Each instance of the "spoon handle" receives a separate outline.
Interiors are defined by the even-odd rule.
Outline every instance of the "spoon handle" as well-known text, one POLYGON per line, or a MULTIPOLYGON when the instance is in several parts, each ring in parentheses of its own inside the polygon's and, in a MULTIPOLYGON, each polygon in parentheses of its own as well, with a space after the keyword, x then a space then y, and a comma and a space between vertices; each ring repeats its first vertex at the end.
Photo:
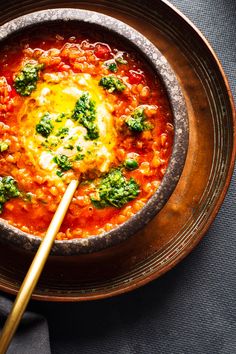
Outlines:
POLYGON ((22 316, 34 290, 50 252, 54 241, 57 234, 59 230, 74 194, 78 186, 79 181, 73 180, 68 186, 54 215, 46 234, 42 241, 29 269, 21 286, 11 311, 7 319, 1 334, 0 339, 0 354, 4 354, 7 350, 13 336, 17 328, 22 316))

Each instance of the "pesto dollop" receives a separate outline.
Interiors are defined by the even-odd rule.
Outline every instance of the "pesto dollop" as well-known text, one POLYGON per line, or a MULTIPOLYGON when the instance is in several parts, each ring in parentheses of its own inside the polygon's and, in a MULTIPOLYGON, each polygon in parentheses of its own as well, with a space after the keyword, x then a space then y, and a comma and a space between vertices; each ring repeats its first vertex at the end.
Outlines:
POLYGON ((83 125, 87 130, 87 134, 85 138, 89 140, 94 140, 98 138, 99 137, 99 133, 97 125, 95 123, 96 117, 96 113, 95 102, 91 99, 90 94, 87 92, 81 95, 81 96, 76 103, 74 110, 72 114, 72 119, 83 125))
POLYGON ((46 138, 50 135, 53 129, 53 126, 51 118, 49 113, 45 113, 47 114, 44 114, 40 121, 36 126, 36 129, 37 133, 41 135, 46 138))
POLYGON ((5 176, 7 177, 0 177, 0 213, 2 213, 4 203, 11 199, 12 198, 19 197, 20 195, 20 193, 17 187, 16 181, 10 176, 5 176))
POLYGON ((137 107, 133 112, 130 117, 126 120, 126 123, 130 131, 131 130, 133 132, 139 133, 145 130, 147 130, 152 129, 152 125, 146 121, 147 118, 143 107, 137 107))
POLYGON ((99 82, 99 86, 101 86, 105 89, 110 93, 117 92, 122 92, 125 90, 126 86, 123 82, 123 81, 118 78, 117 77, 112 75, 113 76, 108 76, 102 77, 100 81, 99 82))
POLYGON ((22 96, 29 96, 36 88, 37 82, 39 77, 38 72, 44 68, 44 64, 35 64, 27 63, 22 69, 16 76, 14 82, 14 86, 17 92, 22 96))
POLYGON ((91 197, 91 200, 95 207, 100 208, 104 208, 108 206, 112 206, 117 208, 121 208, 130 201, 134 199, 138 196, 139 192, 139 186, 136 181, 132 178, 128 179, 125 177, 120 169, 113 169, 101 179, 98 188, 96 195, 91 197))

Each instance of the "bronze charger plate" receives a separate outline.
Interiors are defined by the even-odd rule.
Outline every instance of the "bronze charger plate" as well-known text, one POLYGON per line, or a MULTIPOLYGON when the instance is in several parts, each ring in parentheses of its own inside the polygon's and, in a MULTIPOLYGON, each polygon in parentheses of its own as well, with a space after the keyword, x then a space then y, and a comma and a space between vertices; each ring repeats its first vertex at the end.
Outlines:
MULTIPOLYGON (((232 96, 224 73, 216 56, 207 42, 200 33, 185 17, 166 1, 138 0, 118 0, 114 3, 106 0, 69 1, 51 0, 40 0, 36 3, 32 0, 22 0, 17 2, 9 0, 0 13, 0 24, 20 15, 39 10, 58 7, 83 8, 104 13, 117 18, 127 23, 149 38, 166 57, 177 75, 186 99, 190 126, 190 142, 186 164, 181 178, 175 191, 166 205, 150 224, 133 237, 117 246, 92 254, 66 257, 50 256, 33 296, 34 299, 52 301, 75 301, 99 299, 127 292, 151 281, 170 269, 193 249, 204 235, 217 213, 226 193, 233 170, 235 157, 235 111, 232 96)), ((33 255, 9 245, 0 244, 0 289, 9 293, 16 294, 32 259, 33 255)))

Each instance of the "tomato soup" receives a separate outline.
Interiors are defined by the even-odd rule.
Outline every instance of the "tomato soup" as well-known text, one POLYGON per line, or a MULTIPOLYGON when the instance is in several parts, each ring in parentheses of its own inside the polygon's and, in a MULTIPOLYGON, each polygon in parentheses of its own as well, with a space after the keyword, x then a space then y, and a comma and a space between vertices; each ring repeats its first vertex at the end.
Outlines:
POLYGON ((127 46, 118 37, 115 41, 113 36, 99 31, 91 34, 86 28, 75 26, 69 30, 60 26, 20 34, 3 45, 0 54, 0 216, 11 224, 25 232, 43 237, 66 188, 72 179, 78 179, 80 183, 56 239, 83 238, 104 233, 125 222, 141 209, 158 188, 165 173, 172 150, 174 130, 171 108, 163 84, 143 57, 131 47, 127 46))

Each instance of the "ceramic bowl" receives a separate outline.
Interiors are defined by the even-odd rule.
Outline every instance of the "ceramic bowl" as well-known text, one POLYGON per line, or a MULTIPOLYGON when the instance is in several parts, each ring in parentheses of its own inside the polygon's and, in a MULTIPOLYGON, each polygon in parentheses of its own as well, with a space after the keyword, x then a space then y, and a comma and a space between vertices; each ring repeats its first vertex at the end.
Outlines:
MULTIPOLYGON (((180 178, 185 162, 188 146, 188 116, 185 101, 177 79, 174 73, 166 59, 156 47, 146 38, 134 29, 126 24, 114 18, 100 13, 84 10, 65 8, 67 9, 52 9, 31 13, 15 19, 3 25, 0 30, 0 44, 9 37, 29 27, 34 27, 46 23, 58 23, 65 22, 69 28, 71 22, 84 23, 91 27, 91 31, 97 28, 108 31, 124 40, 146 59, 161 79, 164 85, 169 98, 173 114, 175 130, 173 148, 169 164, 163 179, 158 189, 141 210, 127 221, 110 231, 98 236, 91 236, 85 239, 77 239, 60 241, 56 240, 52 250, 52 254, 57 255, 71 255, 96 252, 124 241, 143 227, 161 210, 168 200, 173 192, 180 178)), ((10 225, 4 220, 0 219, 0 227, 1 239, 5 242, 12 243, 25 250, 34 251, 38 248, 41 238, 25 233, 10 225)))

